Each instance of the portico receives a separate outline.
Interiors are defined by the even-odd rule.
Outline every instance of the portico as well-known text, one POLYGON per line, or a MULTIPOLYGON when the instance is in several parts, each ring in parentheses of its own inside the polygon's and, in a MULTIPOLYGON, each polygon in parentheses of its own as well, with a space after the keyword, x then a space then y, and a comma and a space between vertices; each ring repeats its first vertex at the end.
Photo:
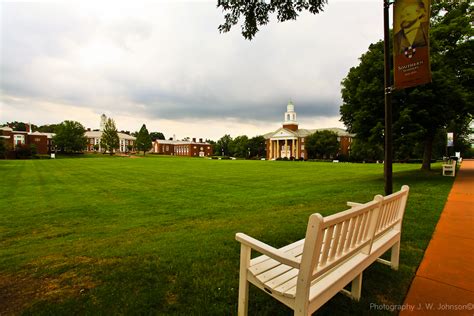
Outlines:
POLYGON ((291 135, 290 131, 283 131, 283 130, 278 133, 274 134, 269 140, 269 159, 286 158, 290 159, 291 157, 296 158, 294 157, 299 157, 299 153, 298 149, 299 141, 298 137, 295 135, 291 135))

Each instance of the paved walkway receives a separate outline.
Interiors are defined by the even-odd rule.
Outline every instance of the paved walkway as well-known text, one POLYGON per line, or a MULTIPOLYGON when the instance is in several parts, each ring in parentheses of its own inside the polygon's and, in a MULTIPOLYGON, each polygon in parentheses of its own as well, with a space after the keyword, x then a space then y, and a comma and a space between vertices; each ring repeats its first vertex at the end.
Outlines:
POLYGON ((405 307, 414 309, 413 312, 401 312, 400 315, 412 314, 417 315, 474 315, 474 160, 464 160, 458 173, 439 221, 405 300, 405 307))

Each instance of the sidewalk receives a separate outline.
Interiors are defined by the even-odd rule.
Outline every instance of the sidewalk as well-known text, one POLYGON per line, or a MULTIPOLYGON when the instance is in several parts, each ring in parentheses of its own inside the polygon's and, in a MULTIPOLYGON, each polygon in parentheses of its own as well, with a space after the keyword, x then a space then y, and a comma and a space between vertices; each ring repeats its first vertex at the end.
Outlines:
POLYGON ((413 312, 407 311, 401 312, 400 315, 474 315, 474 160, 464 160, 458 172, 437 226, 412 283, 405 301, 405 306, 414 308, 413 312))

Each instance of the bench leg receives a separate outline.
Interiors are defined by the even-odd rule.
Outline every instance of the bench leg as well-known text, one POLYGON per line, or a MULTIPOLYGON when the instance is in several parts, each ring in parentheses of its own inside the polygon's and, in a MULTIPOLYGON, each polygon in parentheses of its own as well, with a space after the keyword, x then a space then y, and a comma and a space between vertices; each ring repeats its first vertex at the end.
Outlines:
POLYGON ((399 261, 400 245, 400 241, 398 241, 393 247, 392 245, 391 254, 391 268, 394 270, 398 270, 399 266, 399 261))
POLYGON ((351 286, 351 296, 354 300, 359 301, 361 297, 362 279, 362 272, 352 281, 351 286))
POLYGON ((242 244, 241 246, 240 261, 240 268, 239 287, 238 310, 238 316, 246 316, 248 313, 248 301, 249 283, 247 280, 247 270, 250 264, 251 248, 246 246, 242 244))

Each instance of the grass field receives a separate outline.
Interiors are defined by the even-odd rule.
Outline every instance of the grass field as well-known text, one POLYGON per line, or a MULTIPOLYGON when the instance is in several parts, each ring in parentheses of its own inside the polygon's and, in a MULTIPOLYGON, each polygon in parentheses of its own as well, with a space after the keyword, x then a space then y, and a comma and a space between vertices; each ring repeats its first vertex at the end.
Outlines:
MULTIPOLYGON (((383 194, 383 164, 343 164, 300 162, 234 161, 155 157, 133 159, 117 158, 0 161, 0 314, 107 314, 235 315, 237 307, 239 245, 234 239, 235 232, 241 231, 276 247, 304 238, 308 216, 315 211, 325 215, 344 210, 346 200, 366 202, 376 194, 383 194)), ((400 270, 395 272, 385 265, 373 264, 364 274, 362 300, 356 303, 338 294, 320 310, 323 315, 376 313, 370 307, 370 303, 401 304, 429 241, 452 184, 452 177, 441 177, 439 166, 429 173, 419 171, 420 165, 394 165, 394 189, 398 190, 402 184, 410 184, 411 190, 403 227, 400 264, 400 270)), ((251 287, 249 311, 251 315, 288 315, 291 311, 262 292, 251 287)))

